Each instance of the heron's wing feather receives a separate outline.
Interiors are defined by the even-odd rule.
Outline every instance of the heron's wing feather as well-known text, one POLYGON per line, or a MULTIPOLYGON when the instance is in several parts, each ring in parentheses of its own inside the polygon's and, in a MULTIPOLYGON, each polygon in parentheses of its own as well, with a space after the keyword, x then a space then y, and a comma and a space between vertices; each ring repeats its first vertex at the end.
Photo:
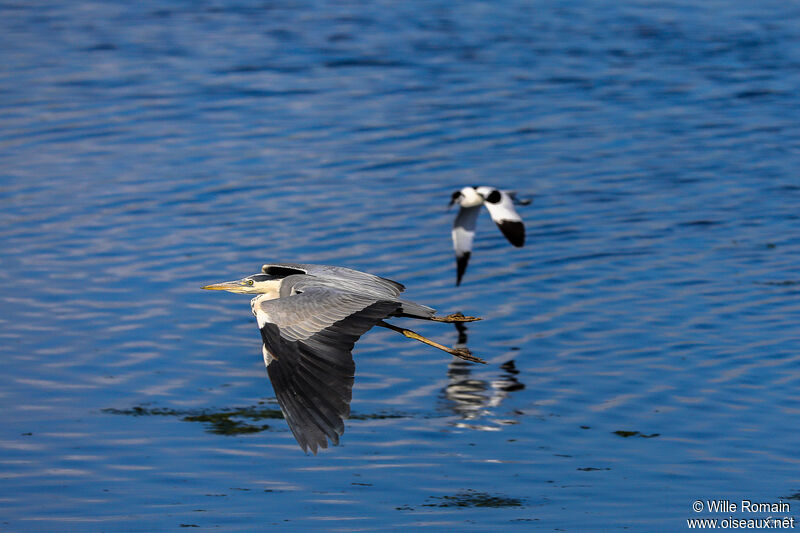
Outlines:
POLYGON ((506 192, 494 189, 492 192, 486 195, 485 205, 491 216, 494 221, 511 244, 517 247, 523 247, 525 239, 525 228, 521 218, 514 208, 513 197, 506 192))
POLYGON ((273 274, 307 274, 322 280, 337 281, 341 289, 362 293, 368 292, 387 297, 395 297, 406 289, 403 285, 392 280, 367 273, 343 267, 324 265, 285 263, 266 264, 261 267, 263 272, 273 274))
POLYGON ((456 285, 459 285, 467 266, 472 250, 477 219, 480 209, 480 205, 471 207, 461 207, 453 225, 452 234, 453 243, 456 256, 457 266, 457 281, 456 285))
POLYGON ((344 431, 344 420, 349 414, 355 366, 351 354, 354 344, 360 336, 399 307, 399 303, 327 288, 313 286, 296 295, 270 300, 254 300, 253 306, 266 350, 273 356, 266 367, 278 401, 293 435, 304 451, 310 450, 315 454, 319 448, 327 448, 328 440, 338 445, 339 437, 344 431))

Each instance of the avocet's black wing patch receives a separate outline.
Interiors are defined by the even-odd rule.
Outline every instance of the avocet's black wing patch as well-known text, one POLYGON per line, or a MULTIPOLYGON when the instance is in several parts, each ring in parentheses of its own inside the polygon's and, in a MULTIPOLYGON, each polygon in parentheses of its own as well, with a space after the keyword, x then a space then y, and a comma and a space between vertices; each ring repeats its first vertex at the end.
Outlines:
POLYGON ((497 224, 501 231, 510 243, 516 247, 521 247, 524 245, 525 237, 525 228, 523 223, 520 221, 503 220, 497 223, 497 224))
POLYGON ((466 270, 469 259, 471 255, 471 252, 465 252, 461 255, 456 254, 457 272, 457 277, 456 286, 459 286, 466 270))

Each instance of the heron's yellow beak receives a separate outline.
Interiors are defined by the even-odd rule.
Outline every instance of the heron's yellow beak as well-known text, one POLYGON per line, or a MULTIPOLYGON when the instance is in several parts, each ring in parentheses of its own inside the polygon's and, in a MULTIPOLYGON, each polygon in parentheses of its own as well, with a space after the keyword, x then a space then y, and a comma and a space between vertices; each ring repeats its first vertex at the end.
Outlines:
POLYGON ((222 290, 226 291, 237 292, 248 286, 248 284, 243 280, 236 280, 234 281, 230 281, 207 285, 200 288, 210 290, 222 290))

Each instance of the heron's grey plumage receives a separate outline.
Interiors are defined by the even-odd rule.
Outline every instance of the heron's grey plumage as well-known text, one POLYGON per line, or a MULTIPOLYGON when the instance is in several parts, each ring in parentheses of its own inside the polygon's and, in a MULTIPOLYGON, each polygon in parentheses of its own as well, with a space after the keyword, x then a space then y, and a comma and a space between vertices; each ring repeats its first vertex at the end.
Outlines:
POLYGON ((262 273, 288 273, 290 270, 297 274, 305 274, 316 277, 317 281, 324 280, 337 281, 339 286, 345 289, 353 290, 360 293, 367 292, 382 296, 395 297, 405 290, 404 286, 397 282, 371 274, 343 267, 324 265, 289 263, 263 264, 262 273))
MULTIPOLYGON (((440 321, 470 321, 476 318, 452 315, 444 318, 434 317, 435 309, 399 298, 404 289, 402 284, 378 276, 341 267, 290 263, 263 264, 262 272, 237 281, 210 285, 203 288, 257 294, 250 303, 261 333, 265 363, 279 404, 290 429, 303 450, 315 453, 330 442, 337 445, 344 430, 344 419, 349 416, 355 367, 351 352, 356 341, 373 326, 380 324, 420 340, 424 339, 409 331, 381 322, 392 315, 440 321)), ((470 357, 468 353, 450 350, 426 339, 422 340, 460 357, 470 357)))
POLYGON ((298 275, 304 274, 313 278, 291 279, 287 276, 281 286, 281 298, 288 296, 299 287, 309 283, 316 285, 324 285, 365 295, 372 295, 378 298, 397 299, 401 304, 400 316, 405 316, 425 319, 434 315, 435 310, 427 306, 397 298, 405 290, 405 286, 395 281, 371 274, 343 267, 323 265, 288 263, 283 264, 266 264, 262 266, 262 272, 267 273, 288 272, 290 268, 298 275))
POLYGON ((265 300, 260 296, 255 298, 253 308, 259 324, 264 345, 273 358, 268 365, 268 374, 275 390, 276 396, 289 426, 300 446, 315 453, 319 447, 327 448, 327 439, 337 445, 344 428, 344 418, 349 416, 355 367, 351 352, 358 338, 384 318, 394 313, 400 306, 399 302, 365 296, 323 285, 315 286, 304 276, 291 276, 287 278, 298 292, 276 300, 265 300))

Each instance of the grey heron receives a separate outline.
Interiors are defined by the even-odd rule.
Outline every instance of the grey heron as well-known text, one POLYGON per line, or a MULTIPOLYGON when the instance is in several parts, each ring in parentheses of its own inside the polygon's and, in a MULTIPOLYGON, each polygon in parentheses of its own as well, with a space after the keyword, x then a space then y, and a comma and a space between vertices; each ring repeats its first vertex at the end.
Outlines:
POLYGON ((532 200, 518 200, 515 193, 510 191, 503 191, 489 186, 477 186, 475 187, 465 187, 452 194, 450 204, 459 203, 460 209, 452 228, 452 238, 456 255, 457 271, 456 286, 460 285, 471 254, 477 219, 481 205, 485 205, 491 217, 511 244, 516 247, 523 247, 525 239, 525 227, 520 217, 514 208, 514 204, 521 205, 529 205, 532 200))
POLYGON ((448 348, 407 329, 395 326, 384 321, 387 317, 404 317, 451 323, 479 320, 458 313, 438 318, 432 308, 399 298, 405 286, 391 280, 344 267, 291 263, 264 264, 261 272, 238 280, 207 285, 203 289, 255 295, 250 304, 261 333, 263 358, 278 402, 290 429, 302 450, 317 453, 318 448, 327 448, 329 439, 335 446, 344 431, 344 418, 349 416, 355 367, 351 352, 356 341, 373 326, 382 326, 466 360, 485 363, 464 348, 448 348))

